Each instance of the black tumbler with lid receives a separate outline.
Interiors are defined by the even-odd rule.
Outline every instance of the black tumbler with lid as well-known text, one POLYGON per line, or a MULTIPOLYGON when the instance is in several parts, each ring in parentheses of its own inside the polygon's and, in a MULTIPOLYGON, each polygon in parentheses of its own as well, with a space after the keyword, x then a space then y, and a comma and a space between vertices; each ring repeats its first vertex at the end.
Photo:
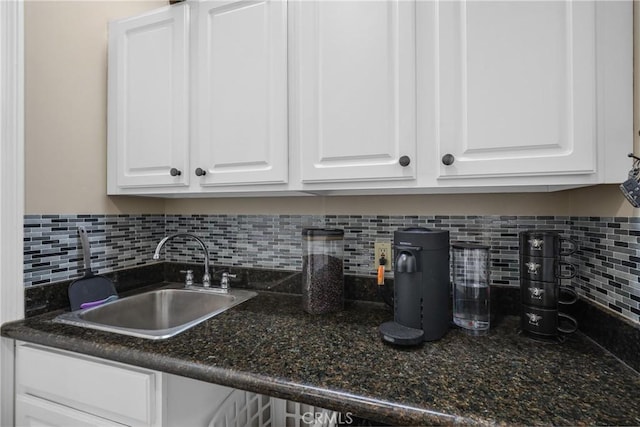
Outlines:
POLYGON ((339 229, 305 228, 302 232, 303 245, 302 252, 302 304, 305 311, 311 314, 321 314, 343 309, 344 301, 344 276, 343 269, 344 231, 339 229))

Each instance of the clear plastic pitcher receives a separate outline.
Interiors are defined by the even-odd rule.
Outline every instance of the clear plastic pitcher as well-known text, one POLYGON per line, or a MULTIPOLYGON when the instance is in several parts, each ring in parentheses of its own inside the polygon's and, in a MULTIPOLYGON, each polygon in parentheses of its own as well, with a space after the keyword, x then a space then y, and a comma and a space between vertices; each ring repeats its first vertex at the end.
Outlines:
POLYGON ((455 324, 471 335, 483 335, 488 333, 490 325, 490 246, 467 242, 455 242, 452 246, 453 312, 453 319, 455 324))

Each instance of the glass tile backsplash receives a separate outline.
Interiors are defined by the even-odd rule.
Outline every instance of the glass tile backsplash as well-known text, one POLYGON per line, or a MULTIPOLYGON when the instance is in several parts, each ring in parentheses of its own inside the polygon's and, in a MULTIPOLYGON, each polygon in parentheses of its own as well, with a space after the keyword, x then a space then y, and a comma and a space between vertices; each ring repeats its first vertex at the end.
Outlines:
MULTIPOLYGON (((392 241, 395 229, 415 226, 448 229, 452 240, 473 241, 491 245, 492 284, 517 287, 519 283, 518 248, 518 232, 529 229, 555 229, 579 242, 579 250, 567 259, 578 266, 578 275, 572 280, 580 295, 612 310, 635 323, 640 323, 640 218, 615 217, 501 216, 386 216, 364 215, 214 215, 25 215, 24 258, 25 286, 31 286, 73 279, 84 273, 77 227, 83 225, 87 229, 92 249, 93 272, 102 273, 153 263, 151 256, 158 241, 166 234, 185 232, 197 234, 207 243, 213 265, 237 266, 279 270, 301 270, 301 230, 305 227, 342 228, 345 232, 345 275, 374 276, 373 261, 373 244, 377 241, 392 241)), ((191 241, 183 242, 177 240, 164 247, 165 260, 177 262, 199 262, 202 258, 201 249, 191 241)))
POLYGON ((27 215, 24 219, 24 278, 26 286, 38 285, 74 279, 84 275, 84 265, 78 230, 78 226, 84 226, 87 231, 91 249, 91 264, 94 273, 104 273, 150 263, 155 245, 164 235, 164 215, 27 215))

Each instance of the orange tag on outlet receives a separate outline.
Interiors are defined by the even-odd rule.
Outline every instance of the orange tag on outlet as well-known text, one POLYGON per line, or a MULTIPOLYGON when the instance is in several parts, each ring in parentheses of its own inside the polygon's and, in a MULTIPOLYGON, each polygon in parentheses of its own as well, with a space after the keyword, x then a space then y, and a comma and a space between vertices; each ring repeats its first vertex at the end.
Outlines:
POLYGON ((384 277, 385 267, 382 265, 381 264, 378 268, 377 275, 378 285, 384 285, 384 277))

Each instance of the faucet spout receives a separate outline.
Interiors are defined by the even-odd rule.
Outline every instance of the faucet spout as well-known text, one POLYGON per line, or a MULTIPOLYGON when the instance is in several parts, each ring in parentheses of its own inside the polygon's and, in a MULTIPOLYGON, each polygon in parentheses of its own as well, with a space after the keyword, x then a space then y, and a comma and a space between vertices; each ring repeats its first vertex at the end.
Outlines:
POLYGON ((209 258, 209 254, 205 244, 200 238, 192 234, 188 233, 178 233, 163 238, 158 244, 153 255, 153 260, 158 260, 160 257, 160 252, 162 248, 168 241, 173 239, 177 237, 186 237, 194 239, 198 242, 202 249, 204 254, 204 272, 202 282, 204 287, 210 287, 210 281, 209 266, 210 262, 209 258))

